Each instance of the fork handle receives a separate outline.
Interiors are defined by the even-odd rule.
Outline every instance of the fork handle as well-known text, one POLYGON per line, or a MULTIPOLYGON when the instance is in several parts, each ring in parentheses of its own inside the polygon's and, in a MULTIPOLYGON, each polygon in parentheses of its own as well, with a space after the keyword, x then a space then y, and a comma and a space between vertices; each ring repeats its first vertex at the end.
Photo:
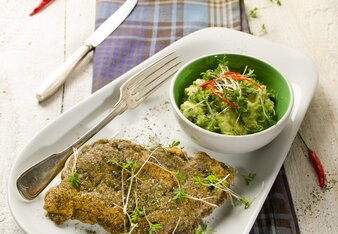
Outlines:
POLYGON ((87 132, 66 149, 59 153, 54 154, 44 159, 31 167, 21 174, 17 180, 17 186, 18 190, 23 197, 28 200, 31 200, 38 196, 56 176, 63 168, 65 163, 70 156, 73 152, 73 148, 79 148, 86 142, 90 139, 98 132, 109 123, 117 116, 121 114, 127 109, 127 103, 123 100, 119 100, 110 113, 101 121, 94 127, 87 132))

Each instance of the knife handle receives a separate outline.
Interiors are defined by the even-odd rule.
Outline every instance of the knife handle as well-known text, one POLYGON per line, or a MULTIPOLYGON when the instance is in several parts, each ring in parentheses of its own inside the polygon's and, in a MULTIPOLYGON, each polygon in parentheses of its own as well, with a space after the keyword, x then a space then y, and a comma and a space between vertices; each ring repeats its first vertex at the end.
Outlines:
POLYGON ((36 98, 37 98, 39 102, 41 102, 47 99, 55 93, 58 89, 66 80, 69 75, 74 69, 82 60, 94 47, 88 44, 84 44, 73 54, 58 68, 45 80, 44 80, 36 94, 36 98))

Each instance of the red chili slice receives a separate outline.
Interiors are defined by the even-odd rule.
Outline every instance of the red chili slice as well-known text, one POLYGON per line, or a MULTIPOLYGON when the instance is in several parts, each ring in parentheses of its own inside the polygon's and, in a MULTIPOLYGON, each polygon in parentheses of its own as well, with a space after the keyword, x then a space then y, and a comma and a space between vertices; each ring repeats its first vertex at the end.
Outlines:
POLYGON ((200 87, 205 87, 211 85, 215 84, 214 83, 214 80, 209 80, 211 81, 208 81, 200 85, 200 87))
POLYGON ((218 95, 218 98, 222 101, 235 108, 237 108, 237 105, 233 103, 218 95))
POLYGON ((222 95, 222 92, 220 91, 215 91, 215 80, 211 80, 211 81, 206 82, 199 86, 202 87, 206 87, 210 88, 213 94, 218 96, 218 98, 222 101, 235 108, 237 108, 237 105, 231 102, 220 96, 221 93, 222 95))

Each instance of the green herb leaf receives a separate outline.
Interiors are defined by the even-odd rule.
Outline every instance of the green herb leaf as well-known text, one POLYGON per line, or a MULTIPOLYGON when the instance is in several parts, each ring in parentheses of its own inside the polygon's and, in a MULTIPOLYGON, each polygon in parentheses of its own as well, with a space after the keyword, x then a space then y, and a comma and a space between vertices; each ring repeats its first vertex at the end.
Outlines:
POLYGON ((266 33, 267 32, 265 24, 264 23, 261 25, 260 32, 262 33, 266 33))
POLYGON ((232 175, 236 174, 237 170, 235 167, 229 166, 228 167, 228 168, 231 174, 234 174, 232 175))
POLYGON ((77 188, 79 187, 80 181, 80 175, 76 172, 71 173, 69 174, 67 179, 70 183, 72 187, 77 188))
POLYGON ((257 18, 257 12, 258 8, 257 7, 253 8, 253 9, 249 11, 249 16, 252 18, 257 18))
POLYGON ((153 225, 153 223, 149 223, 149 227, 150 225, 149 230, 149 234, 152 234, 157 231, 161 229, 162 229, 162 225, 158 223, 154 223, 153 225))
POLYGON ((180 141, 178 141, 174 140, 170 145, 169 143, 169 148, 171 148, 179 145, 180 143, 180 141))
POLYGON ((183 181, 187 178, 186 177, 183 173, 179 172, 177 174, 177 178, 179 181, 183 181))
POLYGON ((174 200, 181 201, 182 201, 188 197, 183 188, 181 186, 178 191, 174 192, 174 200))
POLYGON ((153 234, 152 233, 157 231, 161 229, 162 229, 162 225, 158 223, 151 223, 147 217, 145 210, 143 208, 143 213, 149 225, 149 234, 153 234))
POLYGON ((247 185, 248 185, 255 179, 256 175, 256 173, 249 173, 248 175, 244 175, 244 178, 247 185))
POLYGON ((114 157, 116 156, 112 156, 110 160, 108 160, 108 163, 111 163, 113 165, 118 165, 118 162, 116 158, 114 157))
POLYGON ((239 202, 243 204, 245 209, 248 209, 250 207, 251 203, 247 198, 243 197, 239 197, 239 202))
POLYGON ((203 221, 200 226, 200 228, 196 229, 195 230, 195 234, 210 234, 214 232, 213 228, 211 227, 207 221, 203 221))
MULTIPOLYGON (((251 204, 251 202, 247 199, 246 198, 239 195, 235 192, 231 190, 230 186, 229 188, 229 183, 224 176, 223 180, 218 178, 213 174, 209 175, 203 179, 197 176, 194 177, 194 183, 213 188, 213 187, 218 190, 219 189, 225 192, 229 195, 237 199, 240 203, 244 205, 245 209, 249 208, 251 204)), ((181 195, 182 194, 179 194, 180 190, 174 194, 177 195, 177 199, 179 199, 181 195)), ((256 175, 252 172, 250 178, 254 179, 252 178, 256 175)))
POLYGON ((130 214, 130 219, 131 223, 137 223, 137 219, 140 217, 143 217, 144 216, 144 212, 138 209, 138 207, 135 207, 134 211, 130 214))
POLYGON ((205 182, 209 184, 211 183, 212 184, 217 183, 219 180, 215 175, 211 174, 209 175, 205 178, 205 182))
POLYGON ((139 165, 138 161, 136 161, 128 160, 127 162, 122 164, 122 168, 125 169, 131 169, 133 171, 139 167, 139 165))
POLYGON ((195 184, 203 184, 203 183, 200 177, 199 176, 195 176, 193 179, 195 184))

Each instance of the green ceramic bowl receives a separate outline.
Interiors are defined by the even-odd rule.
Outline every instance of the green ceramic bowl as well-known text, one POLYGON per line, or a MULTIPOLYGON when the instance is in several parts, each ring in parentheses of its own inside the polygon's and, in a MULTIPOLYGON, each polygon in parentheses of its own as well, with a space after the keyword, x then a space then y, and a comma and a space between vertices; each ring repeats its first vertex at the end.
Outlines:
POLYGON ((184 131, 189 135, 199 144, 207 148, 217 151, 227 153, 243 153, 255 150, 267 144, 275 138, 283 129, 288 123, 293 105, 293 92, 290 83, 271 65, 256 58, 245 55, 235 54, 215 54, 201 57, 187 63, 175 74, 170 87, 170 94, 171 102, 179 122, 184 131), (191 85, 196 79, 200 77, 200 73, 210 69, 215 69, 219 62, 217 61, 225 56, 229 62, 228 66, 231 71, 242 73, 246 66, 251 69, 255 69, 256 79, 266 85, 268 89, 273 91, 276 96, 275 106, 276 118, 277 123, 269 128, 257 133, 246 135, 226 135, 208 131, 198 126, 191 122, 180 112, 179 108, 183 101, 184 93, 184 89, 191 85))

